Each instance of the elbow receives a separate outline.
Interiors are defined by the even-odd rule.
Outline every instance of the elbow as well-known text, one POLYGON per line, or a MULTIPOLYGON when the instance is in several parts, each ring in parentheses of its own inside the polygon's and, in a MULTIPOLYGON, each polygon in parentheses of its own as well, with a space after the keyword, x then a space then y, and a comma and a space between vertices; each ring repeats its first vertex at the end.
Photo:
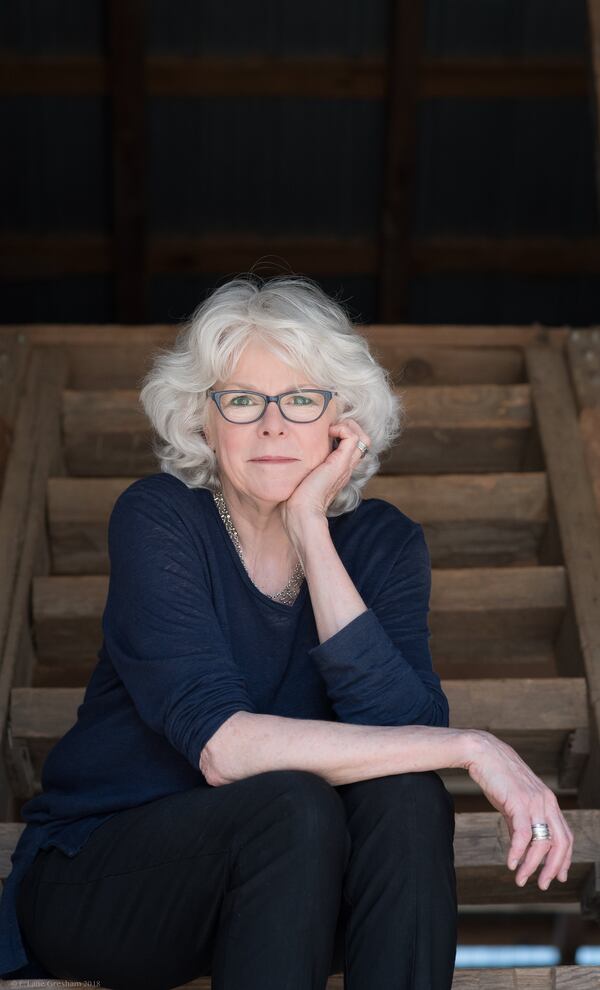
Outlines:
POLYGON ((239 759, 240 747, 244 745, 244 734, 243 730, 248 717, 252 717, 252 713, 245 711, 237 711, 223 722, 210 738, 204 746, 200 754, 199 767, 209 786, 218 787, 238 779, 239 771, 239 759))

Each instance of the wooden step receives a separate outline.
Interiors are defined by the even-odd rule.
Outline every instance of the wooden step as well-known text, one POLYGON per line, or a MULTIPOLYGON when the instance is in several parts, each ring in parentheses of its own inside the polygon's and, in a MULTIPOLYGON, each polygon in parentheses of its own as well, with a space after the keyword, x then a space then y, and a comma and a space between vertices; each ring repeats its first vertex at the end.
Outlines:
MULTIPOLYGON (((364 498, 380 498, 391 503, 423 525, 433 566, 438 568, 451 567, 531 565, 538 563, 540 545, 547 528, 549 516, 549 496, 545 472, 507 473, 498 474, 466 475, 375 475, 363 490, 364 498)), ((111 511, 118 496, 135 481, 136 477, 96 478, 53 477, 49 479, 47 489, 48 518, 53 572, 58 575, 108 573, 107 527, 111 511)))
MULTIPOLYGON (((544 662, 549 661, 567 604, 567 587, 564 567, 558 566, 541 567, 433 569, 429 619, 432 652, 436 659, 436 669, 441 670, 441 665, 469 661, 481 666, 500 657, 507 663, 512 663, 516 673, 518 664, 533 657, 544 662)), ((42 663, 78 664, 95 657, 102 641, 101 621, 108 590, 108 577, 104 575, 53 575, 35 577, 33 583, 33 609, 38 661, 42 663)))
MULTIPOLYGON (((410 386, 400 389, 407 411, 407 427, 399 441, 382 459, 379 474, 516 472, 522 470, 543 470, 541 452, 532 431, 533 419, 529 384, 499 385, 472 385, 410 386)), ((144 475, 156 471, 156 458, 152 451, 150 425, 141 406, 138 389, 111 389, 83 391, 64 389, 62 397, 62 425, 67 473, 74 476, 144 475)))
MULTIPOLYGON (((458 902, 463 906, 507 904, 519 905, 552 904, 558 907, 573 903, 582 905, 583 916, 600 920, 600 809, 564 809, 563 814, 575 837, 572 860, 567 881, 563 883, 555 879, 545 892, 536 885, 539 868, 522 889, 516 885, 514 871, 509 870, 506 862, 510 845, 509 830, 503 815, 496 811, 455 814, 454 856, 457 881, 458 902)), ((20 823, 0 823, 0 878, 4 879, 10 870, 10 855, 24 826, 20 823)))
MULTIPOLYGON (((585 765, 589 751, 587 695, 585 679, 560 677, 551 679, 455 680, 441 682, 450 704, 450 725, 455 728, 477 727, 491 732, 511 745, 539 776, 556 776, 560 787, 575 788, 585 765)), ((51 748, 76 723, 78 706, 83 702, 84 688, 38 688, 20 687, 12 689, 8 724, 10 744, 6 757, 14 765, 15 791, 24 799, 39 790, 42 764, 51 748)), ((448 768, 439 772, 452 792, 465 780, 475 788, 466 771, 448 768)))
MULTIPOLYGON (((488 968, 460 968, 455 971, 451 990, 597 990, 600 986, 600 966, 569 966, 552 967, 488 968)), ((0 988, 7 990, 21 990, 25 987, 29 990, 65 990, 65 980, 39 980, 30 978, 25 981, 10 980, 6 981, 0 980, 0 988)), ((179 986, 174 990, 211 990, 212 985, 209 977, 202 977, 179 986)), ((344 990, 344 978, 342 973, 329 977, 325 990, 344 990)), ((68 986, 78 987, 77 981, 69 981, 68 986)), ((94 985, 97 990, 106 990, 103 986, 94 985)))

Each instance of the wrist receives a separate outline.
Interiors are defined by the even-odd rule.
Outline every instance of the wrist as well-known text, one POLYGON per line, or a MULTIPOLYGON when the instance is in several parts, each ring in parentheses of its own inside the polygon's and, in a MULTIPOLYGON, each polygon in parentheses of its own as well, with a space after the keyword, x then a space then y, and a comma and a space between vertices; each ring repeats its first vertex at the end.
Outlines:
POLYGON ((322 541, 324 534, 329 535, 329 526, 327 517, 322 513, 311 510, 303 510, 299 512, 288 513, 286 519, 286 528, 289 536, 298 554, 313 540, 322 541))
POLYGON ((486 738, 487 733, 483 730, 472 728, 461 730, 461 764, 462 768, 468 771, 471 764, 481 758, 486 748, 486 738))

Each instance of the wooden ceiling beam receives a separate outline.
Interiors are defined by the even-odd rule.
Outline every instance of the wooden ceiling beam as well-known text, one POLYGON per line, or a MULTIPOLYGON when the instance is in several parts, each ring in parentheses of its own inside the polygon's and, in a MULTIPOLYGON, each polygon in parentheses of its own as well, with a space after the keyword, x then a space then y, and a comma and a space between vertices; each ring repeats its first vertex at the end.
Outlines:
MULTIPOLYGON (((378 270, 378 244, 367 238, 278 236, 264 237, 249 233, 198 236, 153 236, 147 240, 147 275, 166 274, 214 274, 234 270, 246 270, 265 254, 273 255, 275 268, 282 257, 293 269, 320 275, 376 275, 378 270)), ((506 238, 450 236, 414 240, 409 247, 411 270, 415 272, 498 272, 539 276, 600 273, 600 238, 506 238)), ((106 274, 113 270, 113 239, 102 235, 58 234, 0 234, 0 279, 31 280, 69 274, 106 274)), ((382 323, 407 322, 381 317, 382 323)))
MULTIPOLYGON (((244 95, 383 100, 386 95, 386 65, 384 59, 327 57, 279 58, 264 56, 240 57, 206 56, 195 58, 172 56, 147 56, 145 60, 145 79, 148 94, 154 96, 237 96, 244 95)), ((584 97, 589 94, 588 68, 585 59, 552 57, 422 57, 417 66, 418 95, 420 99, 459 97, 488 98, 584 97)), ((108 92, 110 84, 110 65, 108 60, 92 56, 19 56, 3 53, 0 57, 0 95, 96 95, 108 92)))
POLYGON ((146 137, 145 130, 145 33, 143 0, 109 0, 106 11, 108 21, 109 55, 108 82, 112 114, 112 165, 113 237, 110 242, 112 253, 112 270, 114 274, 115 318, 120 323, 143 323, 145 318, 146 286, 146 227, 145 162, 146 137))

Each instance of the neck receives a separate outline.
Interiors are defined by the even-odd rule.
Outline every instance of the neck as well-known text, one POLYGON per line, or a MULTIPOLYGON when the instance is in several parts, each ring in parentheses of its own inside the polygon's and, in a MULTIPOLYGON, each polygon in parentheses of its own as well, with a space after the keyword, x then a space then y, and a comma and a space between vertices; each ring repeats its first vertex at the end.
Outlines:
POLYGON ((237 532, 247 566, 253 568, 261 560, 268 559, 287 560, 290 572, 298 561, 298 557, 283 524, 277 503, 264 503, 240 494, 234 487, 221 481, 221 488, 232 522, 237 532))

